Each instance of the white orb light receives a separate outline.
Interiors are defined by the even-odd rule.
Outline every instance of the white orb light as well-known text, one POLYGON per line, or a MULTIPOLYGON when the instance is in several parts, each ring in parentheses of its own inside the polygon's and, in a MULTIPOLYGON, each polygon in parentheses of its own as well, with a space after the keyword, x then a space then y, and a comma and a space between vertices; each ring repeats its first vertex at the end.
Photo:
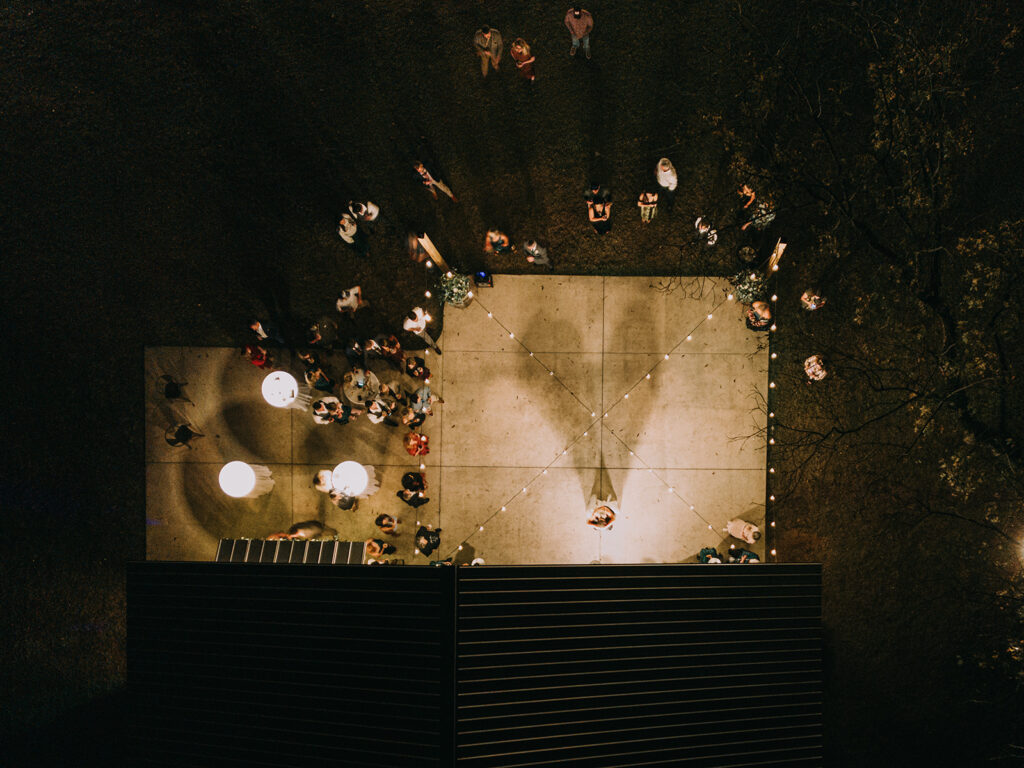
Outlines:
POLYGON ((256 475, 252 467, 243 461, 232 461, 222 467, 219 476, 219 484, 224 493, 235 498, 241 498, 250 494, 256 486, 256 475))
POLYGON ((298 395, 298 381, 290 374, 283 371, 276 371, 267 375, 262 384, 262 394, 265 400, 273 406, 281 408, 288 406, 295 401, 298 395))
POLYGON ((348 496, 357 497, 365 491, 369 482, 369 477, 365 468, 356 461, 344 461, 335 467, 332 474, 334 488, 348 496))

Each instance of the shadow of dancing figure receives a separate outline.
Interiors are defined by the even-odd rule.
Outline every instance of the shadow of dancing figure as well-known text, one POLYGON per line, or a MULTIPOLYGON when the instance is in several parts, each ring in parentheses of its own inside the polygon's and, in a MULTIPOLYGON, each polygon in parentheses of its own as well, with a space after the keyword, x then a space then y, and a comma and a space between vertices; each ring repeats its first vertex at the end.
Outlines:
POLYGON ((165 432, 165 440, 171 447, 186 447, 191 449, 190 441, 198 437, 205 436, 192 430, 189 424, 178 424, 169 426, 165 432))
POLYGON ((195 405, 186 395, 182 388, 187 385, 188 381, 176 382, 172 376, 164 374, 159 377, 159 387, 164 397, 169 401, 181 400, 190 404, 195 405))

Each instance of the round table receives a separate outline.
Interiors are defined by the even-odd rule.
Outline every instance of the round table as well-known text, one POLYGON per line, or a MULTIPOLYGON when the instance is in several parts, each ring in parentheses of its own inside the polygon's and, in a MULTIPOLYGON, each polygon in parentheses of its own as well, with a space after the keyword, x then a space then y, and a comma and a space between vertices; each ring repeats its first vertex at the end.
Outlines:
POLYGON ((299 392, 298 382, 293 375, 283 371, 276 371, 266 375, 261 388, 264 399, 270 404, 276 407, 283 408, 292 404, 298 396, 299 392))
POLYGON ((376 398, 380 391, 380 381, 372 371, 366 370, 362 376, 356 376, 354 372, 346 373, 343 378, 341 390, 345 397, 351 402, 358 405, 363 405, 376 398), (359 386, 361 381, 364 386, 359 386))

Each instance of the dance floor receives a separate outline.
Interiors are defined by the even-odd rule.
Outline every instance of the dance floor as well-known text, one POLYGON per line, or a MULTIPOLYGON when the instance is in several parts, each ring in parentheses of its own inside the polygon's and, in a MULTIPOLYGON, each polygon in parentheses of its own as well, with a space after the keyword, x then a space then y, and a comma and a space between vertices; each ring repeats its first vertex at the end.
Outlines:
MULTIPOLYGON (((259 393, 263 374, 230 348, 147 348, 147 557, 162 560, 212 560, 220 537, 261 537, 303 520, 321 519, 344 539, 359 540, 378 535, 373 520, 384 511, 400 519, 396 557, 410 564, 429 562, 413 550, 412 534, 417 520, 442 528, 442 548, 428 559, 453 555, 458 563, 481 557, 487 564, 692 562, 704 545, 727 549, 731 540, 720 530, 736 515, 764 526, 765 401, 768 363, 766 336, 746 330, 740 304, 726 299, 728 283, 720 278, 496 276, 493 288, 480 288, 468 308, 445 308, 442 356, 428 355, 433 390, 445 398, 421 430, 430 437, 430 454, 411 458, 402 447, 403 430, 369 423, 364 416, 348 425, 316 425, 305 411, 269 407, 259 393), (338 509, 311 484, 314 474, 347 459, 374 466, 381 489, 350 512, 338 509), (231 499, 218 488, 218 470, 232 459, 268 466, 275 482, 270 493, 251 499, 231 499), (414 511, 394 497, 403 473, 424 463, 430 503, 414 511), (593 498, 613 499, 619 515, 611 529, 595 529, 586 523, 593 498), (187 421, 203 434, 190 448, 171 448, 163 438, 167 425, 187 421), (164 400, 158 379, 163 373, 188 382, 184 390, 194 404, 164 400)), ((372 367, 383 380, 402 378, 378 360, 372 367)), ((343 356, 328 358, 338 376, 346 369, 343 356)), ((753 549, 763 555, 763 538, 753 549)))

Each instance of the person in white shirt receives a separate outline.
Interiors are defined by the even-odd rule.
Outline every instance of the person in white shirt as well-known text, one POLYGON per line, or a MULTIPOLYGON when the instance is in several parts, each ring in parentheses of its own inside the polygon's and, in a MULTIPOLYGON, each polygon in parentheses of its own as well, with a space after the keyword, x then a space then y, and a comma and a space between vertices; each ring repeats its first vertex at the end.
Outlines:
POLYGON ((658 185, 664 190, 665 205, 666 211, 671 211, 678 183, 677 172, 669 158, 664 157, 659 160, 656 170, 656 177, 658 185))
POLYGON ((361 287, 357 285, 351 288, 341 291, 336 302, 336 308, 341 313, 353 317, 356 311, 369 305, 369 302, 364 300, 361 291, 361 287))
POLYGON ((356 222, 365 224, 374 222, 378 218, 380 211, 379 207, 370 201, 361 202, 350 201, 348 205, 348 212, 356 222))
POLYGON ((738 518, 729 521, 725 530, 733 537, 741 540, 749 544, 754 544, 757 540, 761 538, 761 533, 757 526, 738 518))
POLYGON ((412 333, 423 339, 439 356, 441 352, 436 343, 426 331, 427 323, 431 319, 420 306, 409 312, 403 323, 404 330, 412 333))
POLYGON ((366 234, 359 229, 355 218, 349 213, 345 213, 339 222, 338 233, 341 238, 347 243, 353 246, 357 253, 362 256, 366 256, 368 252, 368 238, 366 234))

